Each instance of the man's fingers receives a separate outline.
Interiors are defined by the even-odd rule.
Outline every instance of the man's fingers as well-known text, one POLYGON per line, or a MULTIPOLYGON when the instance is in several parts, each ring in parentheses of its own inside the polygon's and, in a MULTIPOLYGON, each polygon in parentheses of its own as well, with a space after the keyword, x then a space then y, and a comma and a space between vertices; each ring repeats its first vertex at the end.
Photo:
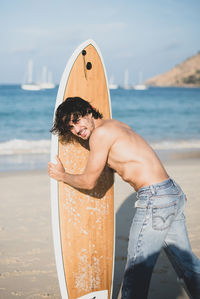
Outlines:
POLYGON ((61 163, 60 159, 57 154, 56 157, 57 162, 61 163))

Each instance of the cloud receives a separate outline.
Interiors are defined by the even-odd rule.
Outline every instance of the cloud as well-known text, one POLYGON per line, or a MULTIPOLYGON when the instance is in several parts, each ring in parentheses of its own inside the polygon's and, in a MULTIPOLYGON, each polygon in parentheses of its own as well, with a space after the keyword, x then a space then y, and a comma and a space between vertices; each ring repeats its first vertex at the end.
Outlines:
POLYGON ((118 49, 122 47, 122 44, 126 42, 126 32, 128 25, 124 22, 117 22, 97 23, 93 22, 81 23, 72 23, 67 26, 56 26, 50 29, 49 28, 31 27, 21 27, 13 28, 10 33, 9 50, 8 52, 12 54, 18 54, 23 53, 32 55, 35 54, 39 54, 36 52, 45 53, 51 53, 70 50, 70 51, 76 47, 81 43, 87 39, 91 38, 95 40, 99 44, 109 50, 114 48, 118 49))
POLYGON ((163 47, 163 51, 168 52, 168 51, 172 51, 181 47, 182 45, 182 43, 181 42, 176 40, 173 40, 169 42, 163 47))
POLYGON ((24 47, 19 48, 11 49, 10 54, 25 54, 32 55, 37 53, 38 49, 35 47, 24 47))
MULTIPOLYGON (((41 33, 41 32, 38 33, 38 37, 36 39, 37 31, 33 32, 34 38, 31 38, 33 46, 33 41, 35 41, 38 49, 39 49, 41 54, 46 52, 51 53, 54 55, 60 53, 61 56, 64 53, 70 54, 77 46, 86 40, 91 38, 95 40, 100 47, 106 51, 113 51, 117 56, 120 49, 124 48, 124 43, 126 43, 125 32, 126 34, 127 24, 122 22, 112 22, 104 24, 98 23, 88 23, 83 25, 79 23, 73 24, 69 26, 63 27, 58 27, 46 32, 41 33)), ((29 32, 29 40, 30 38, 31 32, 29 32)), ((28 33, 27 29, 25 32, 28 33)))

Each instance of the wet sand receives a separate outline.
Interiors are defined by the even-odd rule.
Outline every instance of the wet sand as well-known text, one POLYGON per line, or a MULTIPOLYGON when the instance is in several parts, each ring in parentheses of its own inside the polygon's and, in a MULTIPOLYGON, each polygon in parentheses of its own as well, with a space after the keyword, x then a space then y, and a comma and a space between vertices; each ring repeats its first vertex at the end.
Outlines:
MULTIPOLYGON (((9 172, 0 174, 1 199, 0 220, 0 298, 4 299, 21 298, 61 298, 58 283, 54 257, 53 245, 51 227, 50 195, 49 188, 49 179, 45 171, 27 171, 25 172, 9 172)), ((188 231, 194 253, 200 258, 200 220, 199 213, 200 203, 199 199, 200 193, 200 160, 195 156, 188 156, 175 157, 169 161, 164 162, 169 175, 175 179, 182 187, 188 198, 186 209, 186 215, 188 231)), ((116 232, 116 258, 114 284, 113 299, 117 298, 126 261, 128 238, 129 230, 134 212, 134 202, 136 199, 134 190, 116 175, 115 190, 116 232)), ((178 282, 174 271, 163 252, 162 252, 154 270, 149 293, 149 299, 171 299, 175 298, 182 299, 188 298, 185 292, 178 282)))

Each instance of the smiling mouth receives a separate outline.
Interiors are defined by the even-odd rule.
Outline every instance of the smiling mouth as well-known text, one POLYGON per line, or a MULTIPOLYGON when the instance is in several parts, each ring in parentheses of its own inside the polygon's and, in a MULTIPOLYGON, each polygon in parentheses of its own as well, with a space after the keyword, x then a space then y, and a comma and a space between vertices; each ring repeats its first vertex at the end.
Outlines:
POLYGON ((86 129, 84 129, 80 131, 78 135, 82 137, 85 137, 87 134, 86 129))

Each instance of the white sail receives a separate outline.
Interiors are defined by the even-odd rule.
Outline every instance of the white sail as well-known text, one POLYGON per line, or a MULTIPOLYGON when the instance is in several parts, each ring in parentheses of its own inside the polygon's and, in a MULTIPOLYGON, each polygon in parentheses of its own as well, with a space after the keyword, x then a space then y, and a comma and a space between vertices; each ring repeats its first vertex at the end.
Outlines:
POLYGON ((42 83, 40 84, 40 88, 43 89, 50 89, 55 88, 55 84, 52 81, 52 73, 49 71, 47 71, 47 67, 45 65, 42 70, 42 83))
POLYGON ((26 83, 22 84, 21 87, 24 90, 37 91, 41 89, 40 85, 33 82, 33 61, 31 60, 29 60, 28 65, 28 72, 26 77, 27 77, 26 83))
POLYGON ((134 89, 137 90, 146 90, 147 88, 147 86, 142 83, 143 79, 143 75, 141 71, 139 74, 139 83, 134 86, 134 89))
POLYGON ((124 83, 123 88, 127 90, 132 89, 132 88, 129 83, 129 73, 128 69, 126 69, 124 75, 124 83))
POLYGON ((109 84, 109 89, 117 89, 118 87, 118 85, 114 83, 114 78, 115 77, 111 76, 109 82, 108 86, 109 84))

